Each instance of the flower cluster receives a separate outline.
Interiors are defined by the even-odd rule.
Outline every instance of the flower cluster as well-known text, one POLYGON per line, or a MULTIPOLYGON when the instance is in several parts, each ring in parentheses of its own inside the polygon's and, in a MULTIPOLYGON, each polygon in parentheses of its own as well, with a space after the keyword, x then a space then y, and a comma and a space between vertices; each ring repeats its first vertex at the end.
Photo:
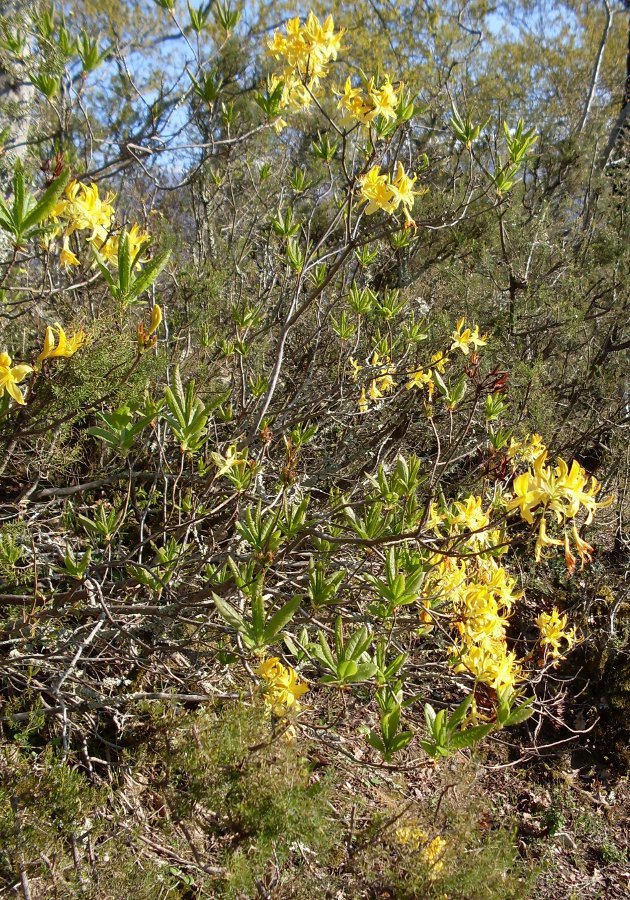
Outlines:
POLYGON ((514 437, 512 437, 506 451, 508 459, 512 460, 515 466, 519 464, 532 465, 538 457, 545 449, 541 436, 536 433, 532 434, 527 434, 523 440, 519 440, 514 437))
POLYGON ((369 126, 372 121, 380 116, 387 120, 395 120, 403 89, 402 83, 395 87, 387 74, 380 83, 373 77, 369 79, 364 89, 359 87, 353 87, 351 79, 347 77, 343 91, 337 91, 338 101, 337 106, 342 112, 342 126, 349 127, 359 123, 364 126, 369 126))
POLYGON ((567 629, 567 614, 561 615, 558 610, 554 607, 551 613, 541 612, 536 620, 540 633, 539 641, 546 653, 553 659, 559 659, 563 657, 565 652, 571 648, 575 642, 575 628, 567 629), (566 644, 563 651, 560 646, 563 641, 566 644))
POLYGON ((430 869, 430 877, 436 877, 444 866, 443 858, 445 849, 447 845, 445 840, 438 835, 430 839, 421 827, 416 825, 406 825, 396 829, 395 835, 398 843, 419 853, 423 861, 430 869))
POLYGON ((344 31, 335 31, 333 18, 329 15, 322 24, 311 10, 303 26, 298 17, 287 22, 285 35, 277 30, 268 44, 268 54, 285 65, 280 76, 274 76, 271 81, 272 90, 280 81, 283 85, 282 105, 298 109, 309 107, 322 81, 327 75, 330 62, 336 59, 340 48, 344 31))
POLYGON ((391 215, 402 206, 406 227, 415 225, 410 213, 414 204, 414 198, 423 192, 413 189, 417 176, 411 178, 406 174, 403 165, 398 161, 396 168, 396 173, 393 180, 389 173, 382 173, 378 165, 372 166, 365 175, 358 177, 362 202, 367 202, 365 209, 366 215, 371 215, 380 209, 391 215))
POLYGON ((445 373, 446 367, 451 359, 442 351, 438 351, 431 356, 432 368, 423 369, 419 368, 407 370, 408 380, 405 386, 407 390, 415 388, 420 389, 427 388, 428 394, 428 399, 431 400, 435 390, 435 371, 441 375, 445 373))
MULTIPOLYGON (((565 529, 564 542, 547 535, 547 512, 553 513, 559 525, 575 519, 582 508, 586 511, 586 524, 591 523, 595 510, 611 503, 613 498, 598 503, 595 498, 602 487, 593 476, 587 488, 588 477, 584 468, 574 459, 570 468, 562 458, 558 458, 555 467, 546 465, 547 451, 544 447, 531 468, 513 479, 513 497, 508 504, 509 511, 518 509, 523 520, 534 525, 534 516, 540 514, 538 537, 535 550, 535 558, 539 562, 544 546, 564 544, 568 569, 572 570, 576 564, 570 550, 569 539, 565 529)), ((590 560, 593 548, 578 535, 576 524, 573 520, 572 529, 573 542, 583 565, 590 560)))
MULTIPOLYGON (((392 364, 389 356, 382 356, 375 349, 370 361, 370 366, 375 368, 377 372, 376 376, 372 379, 367 390, 363 386, 358 402, 359 412, 366 412, 369 407, 369 401, 376 402, 382 399, 384 395, 393 391, 396 386, 394 378, 397 369, 392 364)), ((351 357, 350 362, 353 368, 355 378, 362 367, 351 357)))
POLYGON ((289 711, 298 712, 300 708, 299 698, 308 691, 307 685, 298 677, 296 671, 289 667, 285 667, 277 656, 263 661, 258 668, 258 675, 264 679, 264 696, 265 702, 274 714, 279 717, 283 716, 289 711))
POLYGON ((454 671, 467 673, 497 691, 513 687, 521 677, 521 669, 515 653, 509 650, 506 635, 510 615, 516 602, 523 596, 515 580, 495 558, 501 551, 502 536, 500 530, 491 528, 490 513, 483 510, 482 497, 468 496, 441 510, 432 505, 426 526, 439 538, 451 537, 456 539, 460 559, 436 553, 424 590, 422 600, 424 611, 420 618, 425 623, 433 607, 441 607, 451 615, 456 633, 453 661, 454 671), (494 555, 476 555, 492 547, 494 555))
MULTIPOLYGON (((62 235, 61 265, 65 267, 78 266, 81 262, 70 247, 70 238, 76 232, 90 232, 85 239, 109 262, 116 265, 118 256, 118 236, 114 233, 115 221, 115 212, 112 204, 115 198, 114 192, 108 192, 104 198, 100 196, 98 186, 94 183, 87 185, 74 180, 67 185, 63 195, 54 206, 50 217, 57 226, 52 236, 62 235)), ((134 224, 128 232, 130 258, 135 259, 150 240, 149 235, 134 224)))

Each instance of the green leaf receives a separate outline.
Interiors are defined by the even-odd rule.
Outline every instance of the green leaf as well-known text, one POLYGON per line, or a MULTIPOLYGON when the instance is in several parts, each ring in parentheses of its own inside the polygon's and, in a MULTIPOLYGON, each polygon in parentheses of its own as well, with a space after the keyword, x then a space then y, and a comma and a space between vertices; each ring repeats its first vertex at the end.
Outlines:
POLYGON ((267 621, 264 633, 264 637, 266 641, 270 641, 291 621, 301 602, 301 597, 297 596, 290 600, 267 621))
POLYGON ((241 630, 244 624, 242 616, 229 603, 213 593, 212 598, 216 608, 220 615, 229 625, 237 630, 241 630))
POLYGON ((24 233, 40 223, 48 217, 52 211, 59 197, 64 190, 68 183, 70 178, 70 170, 67 166, 44 192, 40 199, 24 219, 21 225, 21 229, 24 233))
POLYGON ((474 726, 451 736, 449 742, 450 749, 461 749, 475 745, 491 732, 493 728, 493 724, 474 726))
POLYGON ((131 286, 128 299, 128 302, 133 302, 145 291, 153 284, 167 264, 171 255, 171 250, 168 249, 157 256, 148 264, 131 286))
POLYGON ((454 731, 463 721, 468 713, 474 696, 471 694, 461 702, 451 716, 450 715, 448 725, 449 729, 454 731))

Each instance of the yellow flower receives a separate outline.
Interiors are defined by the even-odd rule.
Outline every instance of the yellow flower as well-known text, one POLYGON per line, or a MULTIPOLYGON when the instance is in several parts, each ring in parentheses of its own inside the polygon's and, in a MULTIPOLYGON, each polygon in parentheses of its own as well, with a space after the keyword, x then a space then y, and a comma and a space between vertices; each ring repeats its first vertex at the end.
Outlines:
POLYGON ((513 687, 519 675, 519 667, 514 652, 508 652, 503 641, 489 641, 478 644, 473 644, 461 652, 459 656, 459 663, 453 668, 456 673, 467 672, 472 675, 479 681, 497 690, 503 690, 507 687, 513 687))
POLYGON ((409 825, 397 828, 395 834, 397 840, 400 844, 420 853, 423 860, 431 869, 430 878, 435 877, 443 868, 444 864, 442 859, 446 846, 446 841, 438 835, 431 839, 427 835, 422 828, 416 825, 409 825))
POLYGON ((542 516, 540 521, 538 537, 535 547, 535 561, 540 561, 542 555, 542 551, 545 546, 561 546, 563 542, 548 536, 546 530, 546 521, 544 516, 542 516))
POLYGON ((379 389, 376 380, 372 380, 372 381, 367 392, 368 397, 375 402, 379 399, 381 399, 383 395, 379 389))
POLYGON ((567 614, 561 615, 555 606, 550 613, 541 612, 536 620, 540 633, 539 641, 551 658, 558 659, 575 644, 575 629, 567 629, 567 614), (560 648, 561 642, 567 642, 563 652, 560 648))
POLYGON ((453 504, 454 510, 450 517, 450 522, 465 528, 471 531, 476 531, 487 527, 489 523, 489 518, 488 514, 483 512, 482 507, 482 498, 470 496, 462 501, 457 501, 453 504))
POLYGON ((80 266, 80 261, 71 250, 69 246, 69 238, 67 235, 63 237, 62 250, 60 256, 60 263, 62 267, 67 268, 71 266, 80 266))
POLYGON ((352 368, 352 377, 354 381, 357 381, 358 373, 363 369, 362 365, 353 357, 349 357, 349 362, 352 368))
MULTIPOLYGON (((147 261, 141 257, 142 252, 150 241, 150 235, 139 227, 135 222, 127 232, 129 256, 131 261, 138 265, 147 261)), ((118 265, 118 255, 120 236, 110 234, 98 248, 105 260, 116 266, 118 265)))
POLYGON ((578 534, 575 522, 572 527, 572 532, 574 544, 582 563, 581 568, 583 568, 585 563, 589 563, 591 562, 594 549, 590 544, 582 539, 578 534))
POLYGON ((475 324, 474 329, 464 328, 465 320, 463 317, 458 321, 456 330, 452 333, 452 341, 451 350, 459 349, 465 355, 469 355, 471 346, 476 350, 478 347, 485 346, 487 342, 487 334, 480 338, 479 329, 475 324))
POLYGON ((441 351, 437 351, 431 358, 431 362, 435 368, 440 374, 444 374, 446 366, 450 360, 448 356, 441 351))
POLYGON ((97 238, 104 240, 112 226, 114 215, 114 210, 111 204, 115 197, 114 193, 108 193, 104 199, 100 198, 97 184, 85 185, 75 181, 69 183, 65 191, 65 198, 59 201, 54 208, 52 217, 56 219, 60 217, 67 220, 66 235, 70 236, 76 230, 91 230, 90 240, 97 238))
POLYGON ((521 517, 530 524, 533 524, 533 510, 540 504, 544 497, 544 492, 539 488, 529 472, 525 472, 514 479, 513 484, 514 498, 508 502, 508 510, 510 511, 519 508, 521 517))
POLYGON ((360 413, 365 413, 368 409, 369 405, 368 400, 366 396, 366 392, 363 386, 361 393, 357 402, 358 408, 360 413))
POLYGON ((50 358, 66 358, 70 357, 85 345, 87 338, 86 334, 82 330, 67 338, 63 328, 56 322, 53 327, 49 326, 46 328, 43 348, 37 359, 38 363, 50 358), (54 327, 58 333, 58 342, 55 347, 54 327))
POLYGON ((300 710, 299 698, 308 691, 308 686, 300 680, 295 671, 289 667, 285 667, 277 656, 261 662, 257 673, 265 680, 264 698, 266 703, 276 716, 281 716, 291 709, 296 712, 300 710))
POLYGON ((381 209, 390 214, 395 211, 396 206, 389 181, 389 175, 381 173, 379 165, 375 165, 364 175, 359 177, 359 182, 362 200, 368 203, 365 209, 366 215, 371 215, 381 209))
POLYGON ((385 75, 381 83, 377 84, 376 79, 372 76, 365 86, 365 90, 353 87, 350 77, 346 79, 343 91, 335 91, 338 98, 337 105, 338 109, 342 111, 342 124, 347 127, 357 122, 364 126, 368 126, 377 116, 382 116, 386 119, 396 119, 400 94, 404 88, 402 84, 395 88, 389 76, 385 75))
MULTIPOLYGON (((414 191, 413 187, 417 179, 417 176, 410 178, 405 172, 404 168, 399 161, 397 165, 395 178, 389 183, 396 209, 400 205, 402 205, 406 218, 409 216, 414 204, 415 196, 419 195, 422 191, 414 191)), ((412 221, 409 217, 408 221, 412 221)))
POLYGON ((20 389, 16 386, 20 382, 33 370, 31 366, 23 364, 12 366, 12 359, 6 352, 0 353, 0 398, 6 391, 13 400, 20 405, 25 405, 25 399, 20 389))
POLYGON ((333 18, 329 15, 322 24, 314 13, 310 12, 304 25, 301 25, 299 17, 291 19, 287 22, 285 35, 276 31, 268 44, 268 54, 284 63, 284 69, 280 78, 284 83, 282 106, 290 105, 298 109, 309 106, 312 101, 312 94, 318 89, 319 83, 327 74, 330 61, 336 59, 340 48, 343 31, 335 32, 333 18))
POLYGON ((152 313, 150 328, 147 335, 152 335, 159 327, 163 319, 163 316, 161 308, 158 304, 155 304, 153 308, 152 313))
POLYGON ((409 378, 405 386, 407 390, 411 389, 415 387, 421 389, 426 386, 431 384, 433 380, 431 369, 425 372, 421 369, 408 372, 409 378))

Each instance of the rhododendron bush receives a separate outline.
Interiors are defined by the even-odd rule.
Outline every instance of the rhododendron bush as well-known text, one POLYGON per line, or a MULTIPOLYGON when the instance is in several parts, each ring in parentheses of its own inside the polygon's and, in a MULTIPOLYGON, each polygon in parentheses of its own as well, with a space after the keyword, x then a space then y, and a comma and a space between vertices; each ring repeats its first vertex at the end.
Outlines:
MULTIPOLYGON (((565 668, 587 639, 587 618, 571 598, 593 585, 604 527, 616 513, 617 482, 586 446, 605 444, 604 431, 579 432, 598 403, 573 382, 571 349, 558 364, 558 403, 543 383, 545 325, 534 322, 530 267, 562 268, 542 246, 553 215, 546 127, 525 106, 483 115, 463 90, 432 95, 427 85, 375 57, 367 70, 358 32, 335 10, 308 10, 258 32, 227 2, 199 7, 158 0, 154 12, 183 55, 139 62, 132 44, 90 33, 58 10, 41 8, 23 21, 4 21, 4 51, 15 71, 26 71, 29 141, 3 131, 0 264, 0 597, 4 612, 0 682, 7 727, 27 727, 97 775, 151 708, 196 709, 232 698, 261 709, 262 742, 339 749, 345 764, 399 773, 432 767, 525 733, 533 747, 553 716, 565 668), (515 261, 517 243, 534 222, 527 264, 515 261)), ((427 897, 447 871, 448 841, 412 817, 396 823, 394 841, 427 867, 427 897)), ((601 392, 607 364, 603 355, 591 380, 601 392)), ((621 422, 624 399, 606 421, 621 422)))

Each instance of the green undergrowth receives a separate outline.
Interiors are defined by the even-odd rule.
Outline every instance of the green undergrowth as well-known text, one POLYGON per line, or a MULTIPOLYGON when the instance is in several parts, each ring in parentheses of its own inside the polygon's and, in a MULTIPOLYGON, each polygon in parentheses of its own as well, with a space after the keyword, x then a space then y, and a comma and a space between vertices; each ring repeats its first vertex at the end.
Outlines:
MULTIPOLYGON (((463 805, 451 792, 453 771, 444 774, 445 786, 431 793, 432 800, 401 805, 400 798, 408 788, 407 780, 398 776, 376 804, 369 794, 372 782, 355 773, 345 782, 342 769, 327 763, 313 745, 275 733, 263 708, 234 702, 190 713, 163 703, 142 710, 125 748, 118 748, 118 765, 105 777, 100 777, 98 761, 89 747, 78 753, 43 743, 44 731, 14 733, 2 743, 0 790, 0 896, 9 896, 26 885, 31 898, 147 898, 297 898, 359 897, 420 898, 525 898, 532 876, 518 859, 513 831, 493 822, 491 812, 470 794, 463 805), (403 841, 405 830, 421 827, 428 843, 437 839, 437 853, 430 859, 422 847, 403 841)), ((460 789, 466 784, 466 773, 459 773, 460 789)))

